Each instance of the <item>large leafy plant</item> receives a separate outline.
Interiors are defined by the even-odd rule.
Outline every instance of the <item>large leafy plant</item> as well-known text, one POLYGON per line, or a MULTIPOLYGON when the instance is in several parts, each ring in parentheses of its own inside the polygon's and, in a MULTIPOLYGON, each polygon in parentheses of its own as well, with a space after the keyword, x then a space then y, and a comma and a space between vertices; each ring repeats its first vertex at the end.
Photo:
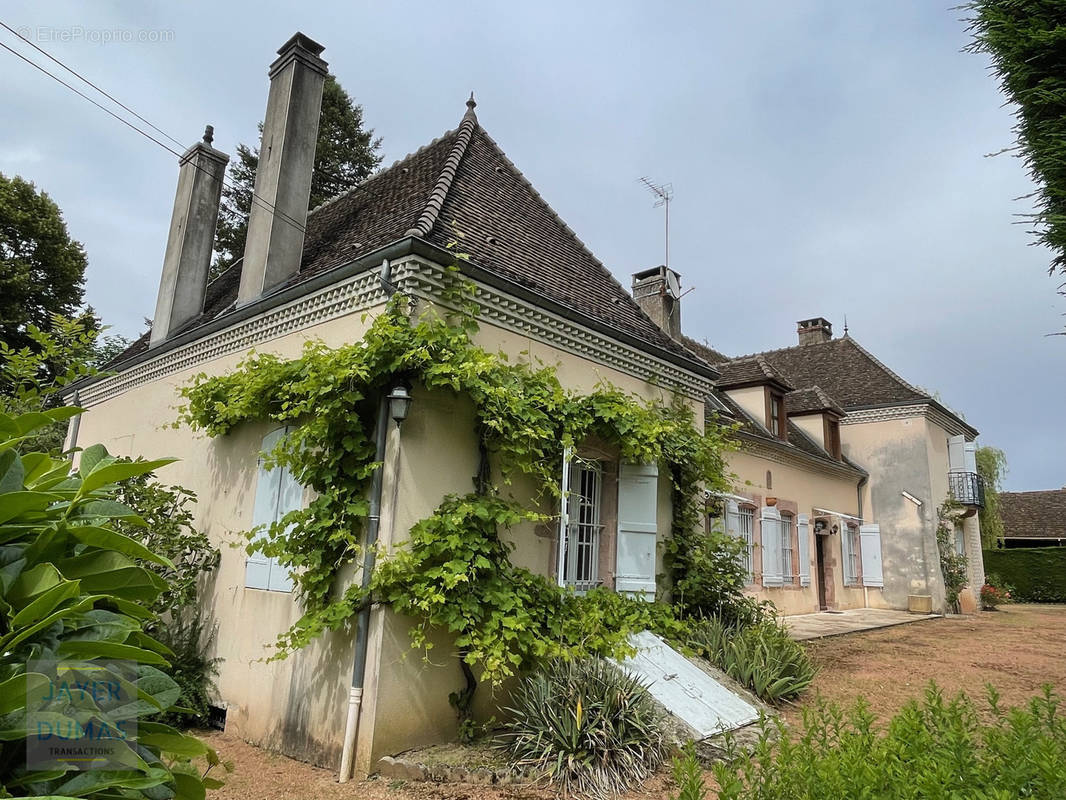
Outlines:
POLYGON ((69 417, 79 410, 67 408, 12 417, 0 414, 0 795, 97 798, 198 799, 219 782, 202 774, 192 760, 203 759, 211 766, 218 764, 218 756, 202 742, 173 728, 144 718, 171 709, 181 690, 166 673, 170 651, 143 630, 153 615, 149 609, 168 584, 145 565, 174 566, 139 542, 114 530, 114 520, 136 525, 139 519, 132 509, 112 499, 116 483, 167 464, 170 459, 140 462, 118 461, 98 444, 83 450, 78 471, 72 474, 70 462, 41 452, 19 452, 38 430, 69 417), (136 733, 113 743, 117 762, 108 768, 78 771, 66 762, 47 769, 31 769, 27 756, 30 738, 39 732, 29 727, 43 714, 63 729, 123 730, 137 720, 136 733), (112 709, 94 699, 67 710, 48 704, 49 689, 59 684, 59 666, 77 662, 124 686, 136 700, 112 709), (131 676, 115 670, 119 661, 132 666, 131 676))

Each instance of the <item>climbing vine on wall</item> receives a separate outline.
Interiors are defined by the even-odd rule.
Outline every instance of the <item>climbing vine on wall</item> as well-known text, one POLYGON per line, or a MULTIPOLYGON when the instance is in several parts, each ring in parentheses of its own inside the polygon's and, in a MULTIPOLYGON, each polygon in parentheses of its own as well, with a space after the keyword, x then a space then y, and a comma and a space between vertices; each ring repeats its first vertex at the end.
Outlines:
POLYGON ((269 420, 295 428, 267 457, 267 466, 284 465, 317 495, 306 508, 289 513, 258 539, 249 535, 248 552, 259 551, 291 570, 306 613, 277 640, 275 657, 286 657, 324 632, 344 627, 367 602, 384 603, 425 623, 413 633, 414 644, 429 647, 428 628, 451 631, 466 665, 479 668, 483 677, 497 682, 547 656, 624 651, 626 634, 646 627, 678 634, 674 609, 595 590, 582 598, 560 589, 545 578, 513 565, 499 531, 523 521, 544 519, 537 509, 558 498, 563 451, 594 435, 615 445, 624 461, 659 464, 670 475, 675 519, 665 555, 679 611, 733 614, 746 605, 736 543, 720 534, 706 534, 699 523, 703 489, 727 489, 725 453, 733 446, 729 430, 712 423, 701 432, 690 407, 681 402, 652 403, 605 384, 586 396, 564 390, 550 365, 511 362, 474 344, 470 336, 477 330, 471 287, 453 272, 447 299, 459 312, 426 305, 413 314, 404 295, 395 295, 358 343, 336 348, 310 341, 299 358, 286 361, 270 354, 253 354, 227 376, 200 375, 184 388, 179 421, 218 437, 244 422, 269 420), (360 544, 368 508, 367 491, 374 468, 373 428, 377 398, 401 378, 431 390, 461 393, 473 401, 478 439, 506 484, 519 474, 532 478, 540 492, 526 508, 483 481, 470 495, 446 497, 434 513, 411 528, 409 539, 394 553, 381 555, 367 591, 357 583, 341 588, 339 570, 362 555, 360 544))
POLYGON ((945 585, 946 601, 949 607, 954 608, 961 592, 968 582, 968 561, 965 555, 958 553, 955 548, 954 527, 963 506, 949 496, 937 511, 938 521, 936 533, 941 569, 945 585))

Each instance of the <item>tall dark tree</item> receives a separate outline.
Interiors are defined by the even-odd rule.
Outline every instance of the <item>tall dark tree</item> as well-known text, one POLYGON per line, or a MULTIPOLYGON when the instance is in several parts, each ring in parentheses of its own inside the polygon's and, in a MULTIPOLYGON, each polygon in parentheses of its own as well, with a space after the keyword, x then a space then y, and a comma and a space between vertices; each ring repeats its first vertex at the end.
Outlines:
POLYGON ((969 50, 990 55, 1004 93, 1016 106, 1016 147, 1037 187, 1035 198, 1037 211, 1033 216, 1036 238, 1053 252, 1048 274, 1060 273, 1066 275, 1066 4, 1060 0, 973 0, 966 6, 971 15, 969 21, 973 39, 969 50))
POLYGON ((43 330, 49 329, 54 314, 72 318, 82 301, 87 258, 82 245, 70 237, 60 209, 45 192, 37 190, 34 184, 16 176, 9 178, 0 173, 0 340, 15 350, 34 345, 27 328, 32 325, 43 330))
MULTIPOLYGON (((326 200, 351 188, 369 176, 381 161, 380 149, 381 139, 374 137, 373 129, 363 129, 363 107, 356 105, 333 76, 328 75, 324 86, 309 207, 313 208, 326 200)), ((240 144, 229 168, 229 184, 223 187, 212 272, 216 276, 243 255, 259 153, 259 149, 240 144)))

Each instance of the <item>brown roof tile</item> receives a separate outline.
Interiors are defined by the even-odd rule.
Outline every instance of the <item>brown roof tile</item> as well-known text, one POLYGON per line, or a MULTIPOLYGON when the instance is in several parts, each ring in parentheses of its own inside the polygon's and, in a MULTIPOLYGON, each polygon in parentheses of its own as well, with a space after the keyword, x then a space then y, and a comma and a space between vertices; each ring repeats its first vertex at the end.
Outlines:
POLYGON ((756 355, 727 361, 717 366, 721 375, 717 385, 722 388, 735 388, 745 385, 772 382, 777 384, 790 391, 793 387, 792 383, 762 355, 756 355))
MULTIPOLYGON (((341 266, 397 240, 414 235, 446 248, 454 239, 473 264, 596 321, 677 356, 692 364, 705 363, 659 329, 644 313, 628 293, 563 222, 476 121, 472 99, 459 127, 309 213, 301 270, 286 285, 298 285, 313 276, 341 266)), ((183 334, 233 309, 240 276, 239 262, 209 285, 204 313, 183 328, 183 334)), ((110 363, 118 364, 147 350, 147 334, 110 363)))
POLYGON ((1066 488, 1058 490, 1022 492, 1004 492, 999 494, 1000 515, 1003 522, 1005 537, 1066 539, 1066 488))
POLYGON ((932 398, 927 393, 908 383, 874 357, 849 336, 823 342, 770 351, 759 354, 789 377, 796 386, 804 388, 818 386, 844 409, 899 402, 903 403, 932 398))
POLYGON ((795 390, 785 394, 785 406, 787 414, 792 415, 829 411, 841 416, 845 415, 844 410, 818 386, 795 390))

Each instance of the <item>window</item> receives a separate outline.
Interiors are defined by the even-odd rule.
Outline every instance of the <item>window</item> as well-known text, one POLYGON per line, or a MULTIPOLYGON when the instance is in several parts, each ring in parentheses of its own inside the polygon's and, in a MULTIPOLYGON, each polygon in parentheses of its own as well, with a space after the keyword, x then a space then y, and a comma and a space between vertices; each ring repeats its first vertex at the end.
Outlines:
POLYGON ((834 459, 841 459, 840 425, 838 420, 827 417, 825 419, 825 449, 834 459))
MULTIPOLYGON (((265 538, 271 526, 283 519, 288 512, 302 508, 304 489, 295 479, 287 467, 276 467, 266 470, 262 454, 259 459, 253 514, 253 527, 257 529, 256 538, 265 538)), ((257 552, 248 556, 245 583, 247 588, 286 592, 292 592, 293 582, 287 570, 274 559, 257 552)), ((268 434, 262 441, 261 452, 271 453, 290 428, 279 428, 268 434)))
POLYGON ((746 569, 749 583, 754 583, 754 507, 739 507, 737 512, 738 520, 738 530, 740 538, 746 543, 746 569))
POLYGON ((844 578, 844 585, 856 585, 859 579, 860 551, 859 528, 852 524, 847 524, 842 532, 841 541, 844 578))
POLYGON ((768 407, 768 428, 773 436, 783 439, 786 438, 786 421, 784 411, 784 403, 782 395, 773 391, 769 392, 768 407))
POLYGON ((965 534, 963 524, 957 521, 954 527, 954 534, 955 548, 957 555, 966 556, 966 549, 965 534))
POLYGON ((584 593, 598 584, 598 565, 600 536, 602 527, 600 523, 602 487, 602 471, 600 463, 574 460, 571 470, 571 482, 569 500, 569 525, 567 531, 563 570, 564 584, 584 593))
POLYGON ((793 518, 790 513, 782 512, 780 529, 781 537, 782 576, 785 583, 792 583, 794 580, 793 569, 793 551, 792 542, 793 518))

